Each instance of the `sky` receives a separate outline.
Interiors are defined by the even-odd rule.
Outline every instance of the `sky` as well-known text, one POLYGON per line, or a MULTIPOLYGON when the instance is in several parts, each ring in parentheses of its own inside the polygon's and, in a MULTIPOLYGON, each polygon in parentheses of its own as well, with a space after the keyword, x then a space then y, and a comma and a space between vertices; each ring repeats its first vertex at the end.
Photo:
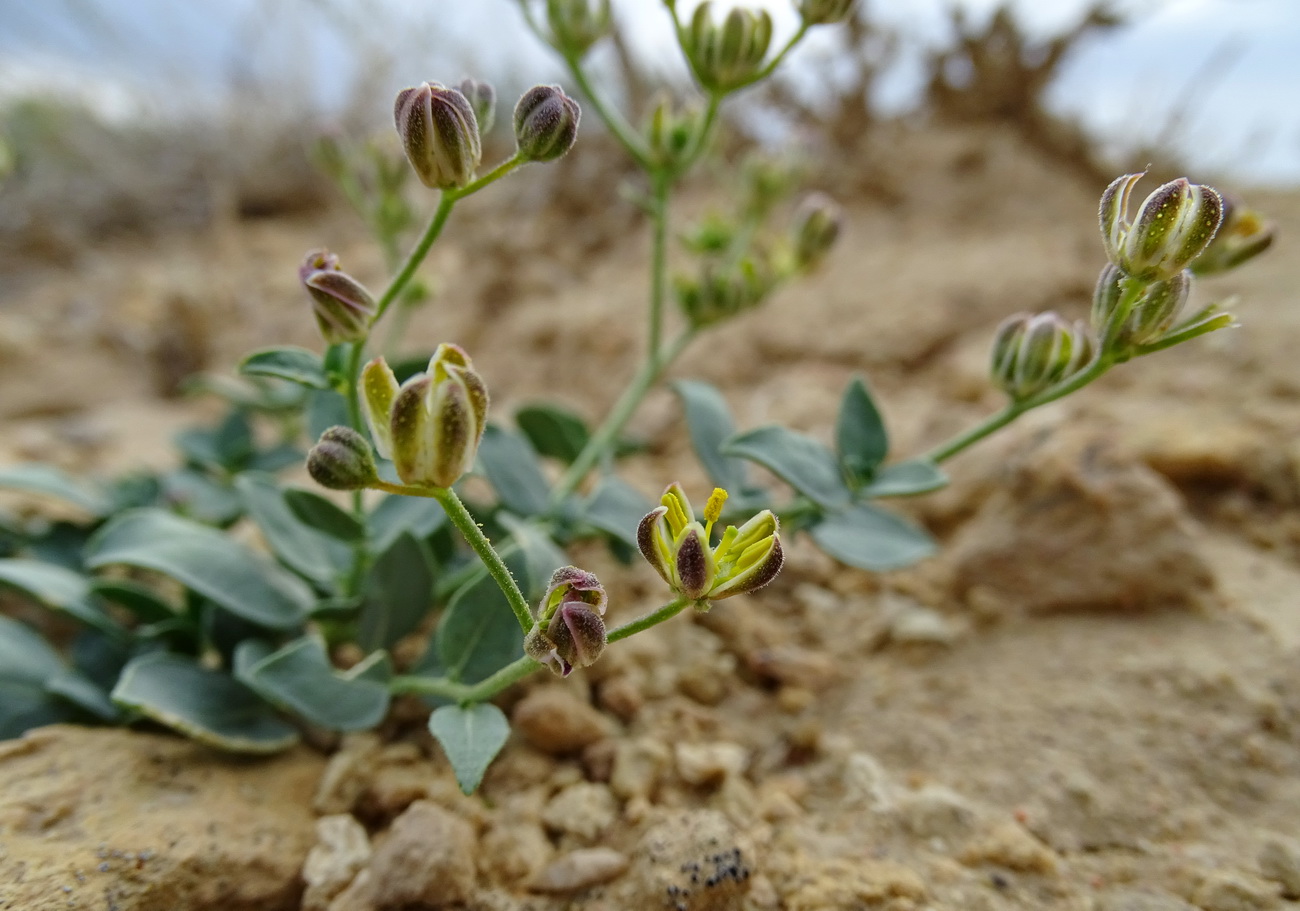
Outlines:
MULTIPOLYGON (((0 95, 50 85, 92 96, 106 117, 138 117, 142 103, 153 112, 186 111, 219 102, 233 90, 278 91, 316 106, 324 114, 359 94, 388 99, 396 88, 425 79, 454 80, 471 71, 516 84, 560 79, 563 71, 526 31, 514 0, 63 0, 0 0, 0 95)), ((1248 182, 1300 185, 1300 0, 1117 0, 1136 15, 1132 26, 1086 44, 1071 58, 1049 96, 1054 109, 1079 118, 1116 149, 1159 137, 1170 141, 1192 166, 1248 182)), ((905 110, 916 101, 924 49, 944 42, 946 0, 867 0, 870 11, 903 33, 902 58, 879 88, 878 104, 889 110, 905 110)), ((682 72, 660 0, 613 0, 637 53, 670 76, 682 72)), ((1012 3, 1029 30, 1048 35, 1077 19, 1085 0, 1022 0, 1012 3)), ((779 34, 796 22, 788 0, 760 0, 775 14, 779 34)), ((804 60, 835 53, 829 30, 800 50, 804 60)), ((960 0, 977 20, 989 14, 999 0, 960 0)), ((796 79, 802 67, 798 55, 789 63, 796 79)))

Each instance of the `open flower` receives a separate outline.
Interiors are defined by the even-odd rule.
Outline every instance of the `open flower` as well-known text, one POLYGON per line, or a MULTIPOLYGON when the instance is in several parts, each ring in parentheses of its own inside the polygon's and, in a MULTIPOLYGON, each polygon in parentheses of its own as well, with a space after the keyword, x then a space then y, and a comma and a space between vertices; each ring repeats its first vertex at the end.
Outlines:
POLYGON ((643 518, 638 527, 637 538, 639 550, 675 592, 697 602, 711 601, 755 590, 769 583, 778 574, 783 562, 783 553, 778 534, 779 521, 770 510, 764 510, 740 526, 727 526, 717 547, 711 546, 711 534, 727 497, 726 490, 715 488, 704 509, 704 524, 698 521, 680 485, 673 483, 661 497, 661 505, 643 518))
POLYGON ((447 487, 472 468, 486 424, 488 391, 466 352, 456 345, 441 344, 431 358, 427 372, 415 374, 399 386, 394 373, 381 356, 366 365, 360 379, 360 398, 379 455, 393 460, 399 479, 409 485, 447 487))

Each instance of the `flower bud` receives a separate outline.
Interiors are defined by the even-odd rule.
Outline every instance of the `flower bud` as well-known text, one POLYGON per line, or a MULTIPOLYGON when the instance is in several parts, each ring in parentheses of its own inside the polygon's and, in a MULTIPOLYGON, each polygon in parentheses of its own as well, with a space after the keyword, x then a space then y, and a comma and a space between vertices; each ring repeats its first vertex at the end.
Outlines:
POLYGON ((841 224, 841 209, 830 197, 816 192, 804 199, 796 213, 792 233, 792 243, 795 266, 802 271, 810 271, 820 264, 834 244, 839 235, 841 224))
POLYGON ((495 122, 496 104, 496 91, 490 83, 476 80, 472 78, 465 78, 456 88, 466 98, 474 112, 480 138, 490 132, 495 122))
POLYGON ((457 90, 426 81, 419 86, 405 89, 398 93, 394 108, 396 127, 408 159, 421 181, 430 188, 447 189, 463 187, 472 181, 481 160, 481 140, 474 108, 464 94, 457 90))
POLYGON ((808 26, 841 22, 847 19, 853 11, 857 0, 798 0, 798 9, 803 22, 808 26))
POLYGON ((674 483, 664 492, 660 506, 644 517, 639 525, 637 535, 638 548, 669 586, 680 595, 700 603, 756 590, 771 581, 778 574, 783 562, 783 551, 778 537, 779 522, 770 510, 764 510, 739 527, 727 526, 717 547, 710 545, 711 532, 720 515, 727 492, 716 488, 704 510, 705 523, 698 522, 680 485, 674 483))
POLYGON ((655 101, 643 131, 650 160, 657 167, 671 169, 676 167, 685 160, 701 127, 702 112, 697 108, 678 109, 668 95, 662 95, 655 101))
POLYGON ((1092 338, 1083 323, 1071 324, 1057 314, 1048 312, 1036 315, 1025 313, 1015 315, 1005 320, 997 330, 992 348, 991 377, 994 383, 1016 401, 1028 399, 1076 373, 1090 362, 1094 352, 1092 338))
POLYGON ((591 0, 547 0, 546 5, 547 20, 551 35, 550 43, 566 57, 580 58, 599 40, 610 33, 612 24, 609 0, 597 0, 593 6, 591 0))
POLYGON ((1260 213, 1242 206, 1240 200, 1229 194, 1223 194, 1224 212, 1221 227, 1208 247, 1192 264, 1191 269, 1195 275, 1215 274, 1233 269, 1270 248, 1275 235, 1275 226, 1271 223, 1264 221, 1260 213))
POLYGON ((558 674, 565 677, 576 667, 588 666, 596 661, 606 646, 606 630, 602 617, 606 608, 606 592, 594 574, 572 566, 565 566, 556 570, 538 608, 537 623, 525 638, 525 651, 536 660, 551 667, 558 674))
POLYGON ((350 428, 342 426, 334 426, 327 429, 309 452, 307 458, 307 470, 311 477, 324 487, 334 490, 358 490, 367 488, 377 480, 377 472, 370 445, 361 434, 350 428))
POLYGON ((415 374, 400 386, 383 358, 376 358, 364 367, 359 383, 362 407, 381 456, 392 458, 398 477, 408 485, 449 487, 472 467, 486 424, 488 392, 480 376, 473 369, 469 356, 456 345, 443 344, 435 351, 426 372, 415 374))
POLYGON ((1170 279, 1188 267, 1208 246, 1218 230, 1223 214, 1223 204, 1220 196, 1212 187, 1188 183, 1183 177, 1160 186, 1140 205, 1135 222, 1128 221, 1128 205, 1133 186, 1143 174, 1129 174, 1114 180, 1102 196, 1099 213, 1103 241, 1110 261, 1130 276, 1146 281, 1170 279))
POLYGON ((694 279, 678 276, 675 280, 674 288, 677 300, 684 314, 694 327, 703 328, 736 316, 759 305, 775 285, 775 280, 766 265, 747 258, 733 269, 720 269, 706 263, 699 278, 694 279))
POLYGON ((1124 292, 1126 277, 1120 269, 1111 263, 1102 268, 1095 288, 1091 318, 1092 328, 1105 343, 1120 349, 1149 344, 1166 334, 1175 323, 1190 293, 1192 275, 1185 270, 1167 280, 1153 282, 1144 286, 1140 295, 1129 310, 1122 326, 1112 325, 1124 292))
POLYGON ((357 342, 364 340, 377 313, 377 305, 366 288, 349 275, 340 270, 338 257, 321 248, 308 253, 299 268, 299 278, 312 299, 314 315, 322 335, 329 344, 357 342))
POLYGON ((555 160, 567 153, 576 140, 581 108, 558 86, 535 86, 524 94, 517 103, 514 113, 514 130, 520 155, 527 160, 542 162, 555 160))
POLYGON ((690 23, 682 32, 683 49, 701 86, 710 92, 725 93, 746 86, 761 76, 772 36, 772 20, 766 10, 754 10, 738 7, 732 8, 719 25, 712 20, 711 0, 705 0, 696 10, 690 23))

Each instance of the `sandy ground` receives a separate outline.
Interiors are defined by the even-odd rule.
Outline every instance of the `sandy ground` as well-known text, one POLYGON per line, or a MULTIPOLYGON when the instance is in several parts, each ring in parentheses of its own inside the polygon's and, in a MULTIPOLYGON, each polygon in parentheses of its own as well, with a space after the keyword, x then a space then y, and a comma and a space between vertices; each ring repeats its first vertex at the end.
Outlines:
MULTIPOLYGON (((904 507, 945 541, 941 557, 883 578, 840 567, 802 541, 793 542, 787 571, 767 590, 619 645, 588 672, 562 684, 538 677, 504 699, 518 730, 477 798, 461 799, 418 721, 392 724, 393 743, 356 738, 331 759, 294 753, 292 775, 314 761, 324 778, 286 790, 299 834, 279 862, 285 874, 260 893, 149 890, 111 864, 93 889, 77 889, 78 850, 142 848, 144 818, 97 830, 74 797, 55 821, 31 822, 52 793, 120 789, 132 756, 167 755, 182 776, 218 764, 238 782, 264 780, 276 767, 232 765, 172 739, 133 734, 111 764, 54 761, 89 735, 57 730, 0 755, 0 897, 6 868, 19 892, 0 908, 299 908, 303 854, 316 843, 303 907, 811 909, 1097 909, 1101 911, 1246 911, 1294 906, 1300 896, 1300 332, 1292 238, 1300 235, 1300 196, 1256 193, 1248 200, 1278 220, 1281 240, 1264 260, 1197 288, 1200 301, 1239 293, 1241 327, 1125 367, 951 463, 952 488, 904 507), (470 853, 421 855, 441 884, 407 885, 398 858, 433 835, 470 853), (714 887, 691 886, 702 862, 714 887), (62 791, 41 773, 60 767, 62 791)), ((744 428, 776 420, 828 440, 840 389, 854 373, 866 373, 883 404, 899 455, 923 450, 999 406, 983 378, 987 344, 999 319, 1018 310, 1051 308, 1082 317, 1103 256, 1094 221, 1098 193, 994 131, 898 136, 880 160, 899 200, 848 199, 844 241, 823 272, 688 350, 675 373, 718 383, 744 428)), ((210 236, 91 248, 74 268, 34 269, 16 277, 0 316, 1 460, 50 458, 78 471, 168 464, 168 435, 206 406, 155 394, 193 365, 224 369, 249 347, 276 342, 316 343, 294 268, 304 249, 329 243, 365 281, 383 278, 354 224, 336 217, 234 224, 210 236)), ((574 167, 593 187, 575 203, 546 205, 537 192, 467 203, 432 259, 442 296, 411 328, 412 348, 449 340, 467 345, 490 386, 499 418, 541 390, 597 418, 636 364, 647 239, 608 181, 574 167)), ((673 397, 660 391, 648 399, 637 427, 651 451, 628 462, 628 477, 649 496, 672 479, 702 489, 673 397)), ((606 580, 617 622, 659 602, 654 574, 589 551, 579 555, 606 580)), ((129 788, 162 788, 152 775, 129 775, 129 788)), ((248 833, 231 821, 221 839, 239 843, 248 833)), ((183 864, 176 876, 213 876, 183 864)))

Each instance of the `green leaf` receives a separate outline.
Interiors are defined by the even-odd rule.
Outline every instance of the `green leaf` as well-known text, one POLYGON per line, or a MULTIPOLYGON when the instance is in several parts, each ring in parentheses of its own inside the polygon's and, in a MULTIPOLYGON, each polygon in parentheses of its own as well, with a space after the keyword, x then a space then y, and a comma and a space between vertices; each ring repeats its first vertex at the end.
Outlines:
POLYGON ((672 388, 680 397, 684 407, 688 430, 694 451, 714 485, 736 493, 747 485, 747 467, 742 459, 723 455, 723 444, 735 433, 735 425, 724 397, 716 387, 702 381, 681 380, 672 384, 672 388))
POLYGON ((258 450, 249 461, 246 466, 247 470, 259 471, 273 474, 291 466, 299 466, 305 463, 306 453, 296 446, 287 443, 283 443, 269 448, 258 450))
POLYGON ((851 493, 844 483, 834 454, 819 441, 779 426, 766 426, 732 437, 722 447, 723 454, 750 459, 767 468, 783 480, 824 508, 832 508, 849 503, 851 493))
POLYGON ((531 598, 540 598, 548 585, 555 569, 570 563, 568 555, 552 539, 546 532, 532 523, 504 512, 499 517, 501 524, 509 533, 518 546, 518 554, 522 556, 523 564, 522 579, 518 580, 525 595, 531 598))
POLYGON ((0 740, 20 737, 26 730, 49 724, 80 720, 82 716, 71 704, 46 690, 44 682, 65 671, 62 661, 52 647, 38 634, 23 624, 0 614, 0 740))
POLYGON ((583 419, 573 412, 551 403, 540 403, 520 408, 515 415, 515 423, 527 438, 536 452, 543 456, 557 459, 567 464, 572 463, 590 439, 590 433, 583 419))
POLYGON ((388 549, 400 534, 408 531, 421 540, 426 540, 449 521, 438 501, 429 498, 390 494, 378 503, 368 518, 373 552, 382 552, 388 549))
POLYGON ((276 715, 273 708, 242 683, 222 672, 203 667, 190 658, 162 652, 155 652, 134 658, 124 670, 112 694, 114 702, 207 745, 227 751, 260 754, 278 752, 295 744, 299 740, 297 730, 276 715))
POLYGON ((935 550, 934 541, 926 532, 896 515, 865 504, 857 504, 844 510, 827 514, 825 519, 812 527, 811 534, 816 544, 827 554, 848 565, 875 572, 882 572, 905 567, 933 554, 935 550))
MULTIPOLYGON (((485 573, 456 591, 438 626, 435 646, 440 663, 449 678, 472 684, 484 679, 523 655, 523 634, 506 598, 489 575, 485 573)), ((517 563, 510 568, 517 574, 522 570, 517 563)))
POLYGON ((389 694, 383 673, 382 652, 347 672, 339 672, 330 663, 324 645, 319 639, 310 636, 297 639, 271 654, 260 654, 265 646, 256 640, 247 640, 238 647, 235 654, 236 677, 274 705, 302 717, 310 723, 333 730, 352 731, 370 729, 383 720, 389 706, 389 694), (377 669, 381 679, 367 678, 377 669))
POLYGON ((42 687, 47 678, 66 669, 63 661, 56 651, 36 632, 24 624, 0 614, 0 680, 11 683, 22 683, 42 687))
POLYGON ((50 694, 66 700, 101 721, 109 723, 119 720, 122 713, 105 691, 82 674, 74 670, 65 669, 49 677, 45 682, 45 690, 50 694))
POLYGON ((0 469, 0 488, 16 490, 48 496, 71 504, 96 517, 104 517, 110 513, 113 505, 108 494, 97 486, 85 481, 74 478, 54 467, 43 464, 20 464, 0 469))
POLYGON ((292 488, 282 490, 282 494, 287 505, 297 519, 312 529, 348 544, 355 544, 365 537, 365 528, 356 518, 331 501, 309 491, 292 488))
POLYGON ((629 484, 611 474, 602 477, 582 507, 582 519, 594 527, 631 546, 635 546, 637 529, 640 522, 655 506, 629 484))
POLYGON ((251 353, 239 365, 240 372, 246 375, 272 377, 289 381, 309 388, 328 389, 330 384, 319 355, 305 348, 289 346, 262 349, 251 353))
POLYGON ((78 572, 54 564, 28 559, 2 559, 0 563, 0 585, 6 585, 19 590, 35 601, 53 610, 60 611, 108 635, 122 638, 126 636, 125 630, 104 612, 93 596, 89 580, 78 572))
POLYGON ((888 453, 889 439, 882 417, 863 379, 856 376, 846 387, 842 400, 836 428, 836 445, 841 463, 850 476, 860 482, 869 481, 888 453))
POLYGON ((122 564, 153 570, 167 575, 238 616, 262 626, 277 629, 289 629, 299 625, 311 609, 314 599, 306 584, 261 555, 220 532, 160 510, 146 509, 127 512, 114 518, 92 538, 87 549, 87 567, 94 568, 122 564))
POLYGON ((229 484, 193 468, 184 468, 170 473, 163 478, 164 498, 175 511, 205 524, 224 526, 232 524, 243 515, 243 501, 237 491, 229 484))
POLYGON ((143 623, 156 623, 176 619, 180 612, 155 592, 142 584, 130 580, 120 579, 90 579, 90 588, 93 593, 102 599, 113 603, 127 610, 143 623))
POLYGON ((490 703, 482 703, 470 706, 443 706, 430 713, 429 730, 441 745, 452 767, 462 792, 469 795, 478 787, 488 767, 504 745, 510 733, 509 723, 502 711, 490 703))
POLYGON ((860 498, 879 498, 895 496, 905 496, 930 492, 946 486, 949 480, 946 474, 933 462, 923 459, 915 459, 890 465, 876 471, 872 482, 857 491, 860 498))
POLYGON ((525 438, 493 425, 488 425, 479 447, 478 458, 502 505, 518 515, 527 517, 544 513, 549 509, 549 487, 536 453, 525 438))
POLYGON ((347 401, 344 396, 333 390, 314 390, 309 393, 306 410, 307 424, 307 435, 312 440, 316 440, 330 427, 338 425, 349 425, 349 419, 347 401))
POLYGON ((337 589, 339 579, 350 570, 354 554, 347 546, 335 538, 321 532, 300 520, 290 506, 285 492, 270 477, 253 473, 243 473, 236 478, 235 485, 242 497, 245 509, 260 529, 267 544, 281 561, 325 590, 337 589))
POLYGON ((357 642, 366 652, 389 647, 416 629, 433 607, 433 584, 432 561, 425 543, 406 532, 398 536, 390 547, 379 556, 372 567, 367 580, 365 601, 360 614, 357 642))
POLYGON ((232 410, 216 428, 193 427, 183 430, 175 436, 175 443, 189 462, 193 465, 232 473, 244 467, 256 451, 251 426, 245 414, 239 410, 232 410))

